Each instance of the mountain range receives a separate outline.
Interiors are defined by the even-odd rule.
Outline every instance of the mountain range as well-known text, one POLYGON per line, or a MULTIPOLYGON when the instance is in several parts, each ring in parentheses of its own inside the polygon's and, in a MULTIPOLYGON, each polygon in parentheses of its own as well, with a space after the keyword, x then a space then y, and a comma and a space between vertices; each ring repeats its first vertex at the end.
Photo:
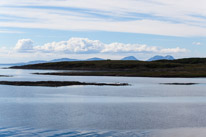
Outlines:
POLYGON ((58 62, 73 61, 96 61, 105 60, 105 59, 94 57, 95 58, 90 58, 85 60, 75 59, 65 58, 55 59, 48 61, 42 60, 38 60, 26 62, 17 63, 5 64, 0 64, 1 65, 17 66, 27 65, 36 64, 44 63, 53 62, 58 62))
MULTIPOLYGON (((45 63, 52 62, 56 62, 71 61, 95 61, 106 60, 102 58, 93 57, 95 58, 91 58, 84 60, 75 59, 65 58, 55 59, 48 61, 42 60, 38 60, 27 62, 18 63, 6 64, 0 64, 1 65, 7 65, 18 66, 25 65, 36 64, 45 63)), ((157 55, 158 56, 155 56, 151 58, 148 60, 146 61, 150 61, 163 60, 174 60, 174 57, 169 55, 165 56, 161 56, 157 55)), ((132 60, 136 61, 134 60, 138 61, 138 59, 133 56, 128 56, 121 59, 122 60, 132 60)))

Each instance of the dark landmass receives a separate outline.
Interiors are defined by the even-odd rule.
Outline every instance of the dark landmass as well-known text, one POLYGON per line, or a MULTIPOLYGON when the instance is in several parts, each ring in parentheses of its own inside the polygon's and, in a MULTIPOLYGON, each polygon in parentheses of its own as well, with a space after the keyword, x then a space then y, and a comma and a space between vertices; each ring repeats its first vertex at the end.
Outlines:
POLYGON ((175 72, 167 72, 169 71, 162 72, 145 72, 147 71, 139 72, 128 72, 130 71, 122 72, 119 71, 115 72, 61 72, 43 73, 34 73, 32 74, 41 75, 48 75, 65 76, 111 76, 128 77, 157 77, 174 78, 191 78, 206 77, 206 74, 194 73, 175 72))
POLYGON ((192 85, 201 84, 199 83, 161 83, 159 84, 168 85, 192 85))
POLYGON ((11 77, 13 76, 5 75, 0 75, 0 77, 11 77))
POLYGON ((103 86, 126 86, 130 85, 127 83, 88 83, 84 82, 72 81, 0 81, 0 85, 5 85, 22 86, 36 86, 53 87, 69 86, 80 85, 86 85, 103 86))
MULTIPOLYGON (((10 68, 19 69, 33 69, 56 70, 82 70, 86 71, 87 70, 91 72, 65 72, 44 73, 44 75, 62 75, 69 76, 67 75, 82 76, 122 76, 145 77, 206 77, 206 58, 188 58, 186 59, 171 60, 167 60, 151 61, 152 62, 144 61, 125 61, 119 60, 113 61, 115 60, 93 61, 86 61, 64 62, 46 63, 33 65, 17 66, 12 67, 10 68)), ((40 74, 42 73, 37 73, 40 74)))

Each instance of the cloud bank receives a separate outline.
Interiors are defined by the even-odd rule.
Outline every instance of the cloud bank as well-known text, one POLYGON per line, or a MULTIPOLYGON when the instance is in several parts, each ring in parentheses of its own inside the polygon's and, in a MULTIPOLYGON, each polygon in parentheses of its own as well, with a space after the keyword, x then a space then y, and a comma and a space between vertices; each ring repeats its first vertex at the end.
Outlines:
POLYGON ((205 9, 206 1, 204 0, 140 0, 20 0, 5 0, 0 2, 0 27, 34 28, 64 30, 86 30, 121 32, 139 33, 175 36, 206 36, 206 7, 205 9))
POLYGON ((98 40, 91 40, 87 38, 71 38, 67 41, 63 41, 57 42, 47 43, 41 46, 34 46, 34 42, 32 40, 28 39, 23 39, 19 40, 14 48, 15 52, 26 53, 31 53, 29 52, 38 53, 49 53, 78 54, 90 54, 109 53, 168 53, 166 54, 173 53, 182 53, 187 52, 187 49, 177 47, 175 48, 162 48, 155 46, 150 46, 143 44, 134 44, 114 43, 106 44, 98 40))

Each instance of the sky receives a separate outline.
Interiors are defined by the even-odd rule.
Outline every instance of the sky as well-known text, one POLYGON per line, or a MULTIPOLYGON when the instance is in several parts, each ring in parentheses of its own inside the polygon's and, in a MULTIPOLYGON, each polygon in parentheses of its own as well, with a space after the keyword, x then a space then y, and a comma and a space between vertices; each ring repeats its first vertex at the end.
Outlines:
POLYGON ((49 60, 59 58, 69 58, 84 59, 94 57, 99 57, 107 59, 120 59, 126 56, 134 56, 140 60, 146 60, 155 55, 163 55, 161 56, 171 55, 177 58, 200 57, 205 57, 206 45, 206 0, 128 0, 5 0, 0 2, 0 63, 24 62, 34 60, 49 60))

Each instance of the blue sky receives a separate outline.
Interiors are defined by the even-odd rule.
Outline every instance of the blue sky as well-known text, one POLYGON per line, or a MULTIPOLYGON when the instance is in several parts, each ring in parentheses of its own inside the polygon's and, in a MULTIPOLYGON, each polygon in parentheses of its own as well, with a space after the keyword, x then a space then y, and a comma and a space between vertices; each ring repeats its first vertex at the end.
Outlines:
POLYGON ((116 59, 132 55, 139 59, 145 60, 154 55, 172 55, 177 58, 192 57, 205 57, 206 45, 206 10, 204 6, 206 1, 202 0, 174 0, 172 1, 166 0, 103 0, 30 0, 8 0, 0 2, 0 63, 26 61, 40 59, 48 60, 61 57, 76 58, 83 59, 81 58, 98 57, 116 59))

